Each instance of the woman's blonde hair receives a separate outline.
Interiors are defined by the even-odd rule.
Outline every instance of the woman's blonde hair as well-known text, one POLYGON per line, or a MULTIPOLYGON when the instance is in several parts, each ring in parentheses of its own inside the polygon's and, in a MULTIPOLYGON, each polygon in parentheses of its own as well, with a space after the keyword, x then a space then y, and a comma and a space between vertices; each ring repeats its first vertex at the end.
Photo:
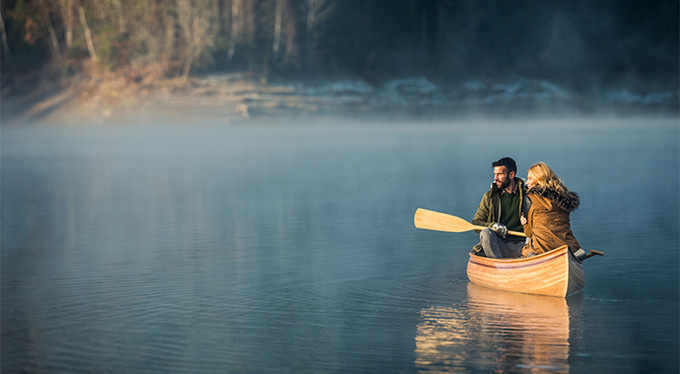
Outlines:
POLYGON ((533 174, 536 180, 536 185, 540 187, 549 188, 565 194, 569 192, 567 188, 562 181, 548 165, 543 162, 537 162, 527 170, 533 174))

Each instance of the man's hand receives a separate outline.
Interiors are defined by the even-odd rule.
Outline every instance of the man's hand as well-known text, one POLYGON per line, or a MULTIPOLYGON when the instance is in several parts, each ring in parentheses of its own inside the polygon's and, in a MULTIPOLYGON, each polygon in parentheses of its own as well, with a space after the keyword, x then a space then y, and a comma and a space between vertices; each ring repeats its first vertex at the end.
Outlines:
POLYGON ((491 227, 492 231, 493 229, 497 235, 503 238, 507 238, 506 237, 508 230, 506 226, 502 224, 498 223, 494 223, 491 227))

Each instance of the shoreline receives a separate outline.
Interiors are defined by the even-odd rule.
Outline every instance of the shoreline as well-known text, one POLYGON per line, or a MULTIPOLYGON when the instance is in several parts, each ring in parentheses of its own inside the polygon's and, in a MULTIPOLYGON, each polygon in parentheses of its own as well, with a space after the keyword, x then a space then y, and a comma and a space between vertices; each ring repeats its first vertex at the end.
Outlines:
POLYGON ((13 93, 11 87, 2 89, 2 126, 43 125, 58 124, 71 126, 136 125, 148 123, 191 124, 201 123, 230 124, 249 122, 326 118, 398 121, 403 120, 430 121, 477 118, 502 119, 526 119, 537 118, 554 119, 580 117, 585 118, 618 117, 678 117, 678 92, 634 93, 624 90, 593 97, 577 94, 545 81, 514 79, 497 83, 472 80, 457 85, 441 86, 421 77, 397 79, 374 86, 360 80, 342 80, 319 82, 311 84, 297 81, 261 82, 245 73, 217 74, 192 77, 187 79, 162 77, 152 71, 144 74, 78 73, 66 79, 51 80, 49 70, 33 78, 33 88, 13 93))

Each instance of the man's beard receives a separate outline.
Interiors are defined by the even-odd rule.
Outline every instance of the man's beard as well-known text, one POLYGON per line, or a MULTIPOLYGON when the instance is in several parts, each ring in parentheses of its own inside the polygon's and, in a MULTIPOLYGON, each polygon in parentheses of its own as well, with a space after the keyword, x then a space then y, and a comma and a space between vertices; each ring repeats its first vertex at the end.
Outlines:
POLYGON ((499 189, 503 190, 509 186, 511 181, 510 178, 508 178, 499 185, 497 183, 498 189, 499 189))

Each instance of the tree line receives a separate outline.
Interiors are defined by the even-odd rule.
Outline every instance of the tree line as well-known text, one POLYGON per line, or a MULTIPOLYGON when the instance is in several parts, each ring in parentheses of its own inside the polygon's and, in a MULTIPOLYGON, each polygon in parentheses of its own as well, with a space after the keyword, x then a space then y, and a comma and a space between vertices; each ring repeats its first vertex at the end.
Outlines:
POLYGON ((369 80, 414 73, 441 78, 453 78, 474 74, 495 75, 536 75, 566 80, 586 72, 597 79, 612 80, 627 76, 635 78, 672 74, 677 77, 678 49, 678 2, 673 0, 648 2, 632 0, 507 1, 439 0, 3 0, 1 7, 2 69, 4 74, 38 68, 49 61, 68 61, 89 59, 105 69, 156 64, 168 75, 187 76, 196 71, 251 70, 267 76, 294 74, 354 75, 369 80))

